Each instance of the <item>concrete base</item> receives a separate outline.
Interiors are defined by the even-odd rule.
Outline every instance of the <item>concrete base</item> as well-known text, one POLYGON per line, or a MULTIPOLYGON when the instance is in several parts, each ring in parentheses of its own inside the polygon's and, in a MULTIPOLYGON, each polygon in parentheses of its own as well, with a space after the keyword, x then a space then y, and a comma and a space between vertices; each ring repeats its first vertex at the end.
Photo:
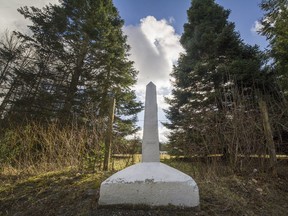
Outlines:
POLYGON ((116 173, 101 183, 100 191, 99 206, 120 205, 145 205, 153 207, 173 206, 177 207, 186 208, 195 207, 199 205, 199 191, 196 182, 189 176, 178 170, 159 162, 145 162, 136 164, 116 173))

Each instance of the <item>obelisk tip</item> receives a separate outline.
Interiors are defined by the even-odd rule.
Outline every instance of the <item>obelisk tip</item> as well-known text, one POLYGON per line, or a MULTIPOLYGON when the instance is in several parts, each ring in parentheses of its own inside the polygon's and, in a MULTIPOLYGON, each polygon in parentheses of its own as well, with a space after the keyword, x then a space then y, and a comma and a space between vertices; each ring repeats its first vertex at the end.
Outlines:
POLYGON ((156 86, 151 80, 147 85, 147 86, 151 86, 152 84, 152 86, 156 86))

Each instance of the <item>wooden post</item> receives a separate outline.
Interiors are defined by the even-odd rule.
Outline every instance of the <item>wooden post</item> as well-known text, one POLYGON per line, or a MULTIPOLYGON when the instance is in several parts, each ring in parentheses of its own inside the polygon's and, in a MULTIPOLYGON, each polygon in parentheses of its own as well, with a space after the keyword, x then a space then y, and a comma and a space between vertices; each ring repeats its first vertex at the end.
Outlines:
POLYGON ((270 160, 270 166, 272 173, 272 175, 276 176, 277 175, 276 168, 276 164, 277 160, 276 153, 275 145, 273 139, 273 135, 269 120, 269 116, 266 102, 265 102, 261 96, 259 98, 259 106, 262 116, 263 126, 265 135, 266 143, 269 152, 270 160))
POLYGON ((111 97, 111 99, 109 105, 109 117, 107 131, 105 141, 104 161, 103 165, 103 169, 104 171, 108 171, 109 169, 109 164, 111 153, 111 149, 112 133, 113 129, 114 115, 115 106, 116 102, 115 98, 111 97))

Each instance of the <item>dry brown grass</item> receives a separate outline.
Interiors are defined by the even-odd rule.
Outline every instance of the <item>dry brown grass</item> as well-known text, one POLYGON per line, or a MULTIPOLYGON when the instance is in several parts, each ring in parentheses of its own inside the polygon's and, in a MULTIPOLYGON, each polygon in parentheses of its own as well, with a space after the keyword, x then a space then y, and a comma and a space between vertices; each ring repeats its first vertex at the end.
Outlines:
POLYGON ((191 163, 175 161, 167 161, 170 165, 181 170, 194 178, 200 189, 201 215, 268 215, 287 215, 288 209, 288 188, 287 190, 288 176, 287 172, 288 170, 287 161, 283 161, 283 164, 279 164, 278 170, 279 176, 278 178, 272 178, 269 173, 262 172, 253 168, 248 169, 241 173, 236 173, 231 168, 219 163, 204 164, 200 162, 191 163))
POLYGON ((0 177, 0 215, 54 215, 95 215, 100 216, 121 215, 136 216, 147 215, 171 216, 177 215, 181 216, 196 215, 268 215, 287 215, 288 209, 288 191, 287 187, 288 181, 288 168, 287 164, 281 165, 278 171, 280 177, 276 178, 271 178, 267 174, 259 172, 247 171, 245 175, 241 174, 233 173, 229 167, 210 164, 204 164, 200 162, 184 162, 172 160, 166 160, 165 163, 177 168, 190 175, 196 180, 200 190, 200 196, 201 210, 196 212, 181 210, 174 211, 162 209, 149 210, 149 209, 136 210, 128 209, 98 209, 97 205, 100 183, 114 172, 98 172, 94 173, 84 172, 77 172, 69 169, 56 172, 50 172, 37 175, 5 175, 2 173, 0 177))
POLYGON ((35 123, 31 123, 22 127, 14 127, 10 130, 8 129, 1 135, 0 144, 0 165, 4 171, 32 173, 41 173, 41 172, 58 170, 68 166, 81 170, 87 169, 94 170, 98 169, 101 165, 103 152, 103 135, 104 133, 103 124, 100 120, 89 126, 84 125, 80 126, 76 124, 69 125, 64 127, 56 123, 51 123, 47 125, 43 125, 35 123))

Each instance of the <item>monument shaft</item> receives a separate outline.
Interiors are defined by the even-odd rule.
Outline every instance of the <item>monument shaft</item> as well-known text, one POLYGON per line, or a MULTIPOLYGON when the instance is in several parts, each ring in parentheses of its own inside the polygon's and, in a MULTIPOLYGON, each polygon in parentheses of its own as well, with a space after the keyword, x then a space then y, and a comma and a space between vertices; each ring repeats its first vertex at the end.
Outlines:
POLYGON ((144 129, 143 133, 142 150, 142 162, 160 162, 159 145, 158 124, 157 106, 156 87, 151 81, 146 87, 145 107, 144 116, 144 129))

